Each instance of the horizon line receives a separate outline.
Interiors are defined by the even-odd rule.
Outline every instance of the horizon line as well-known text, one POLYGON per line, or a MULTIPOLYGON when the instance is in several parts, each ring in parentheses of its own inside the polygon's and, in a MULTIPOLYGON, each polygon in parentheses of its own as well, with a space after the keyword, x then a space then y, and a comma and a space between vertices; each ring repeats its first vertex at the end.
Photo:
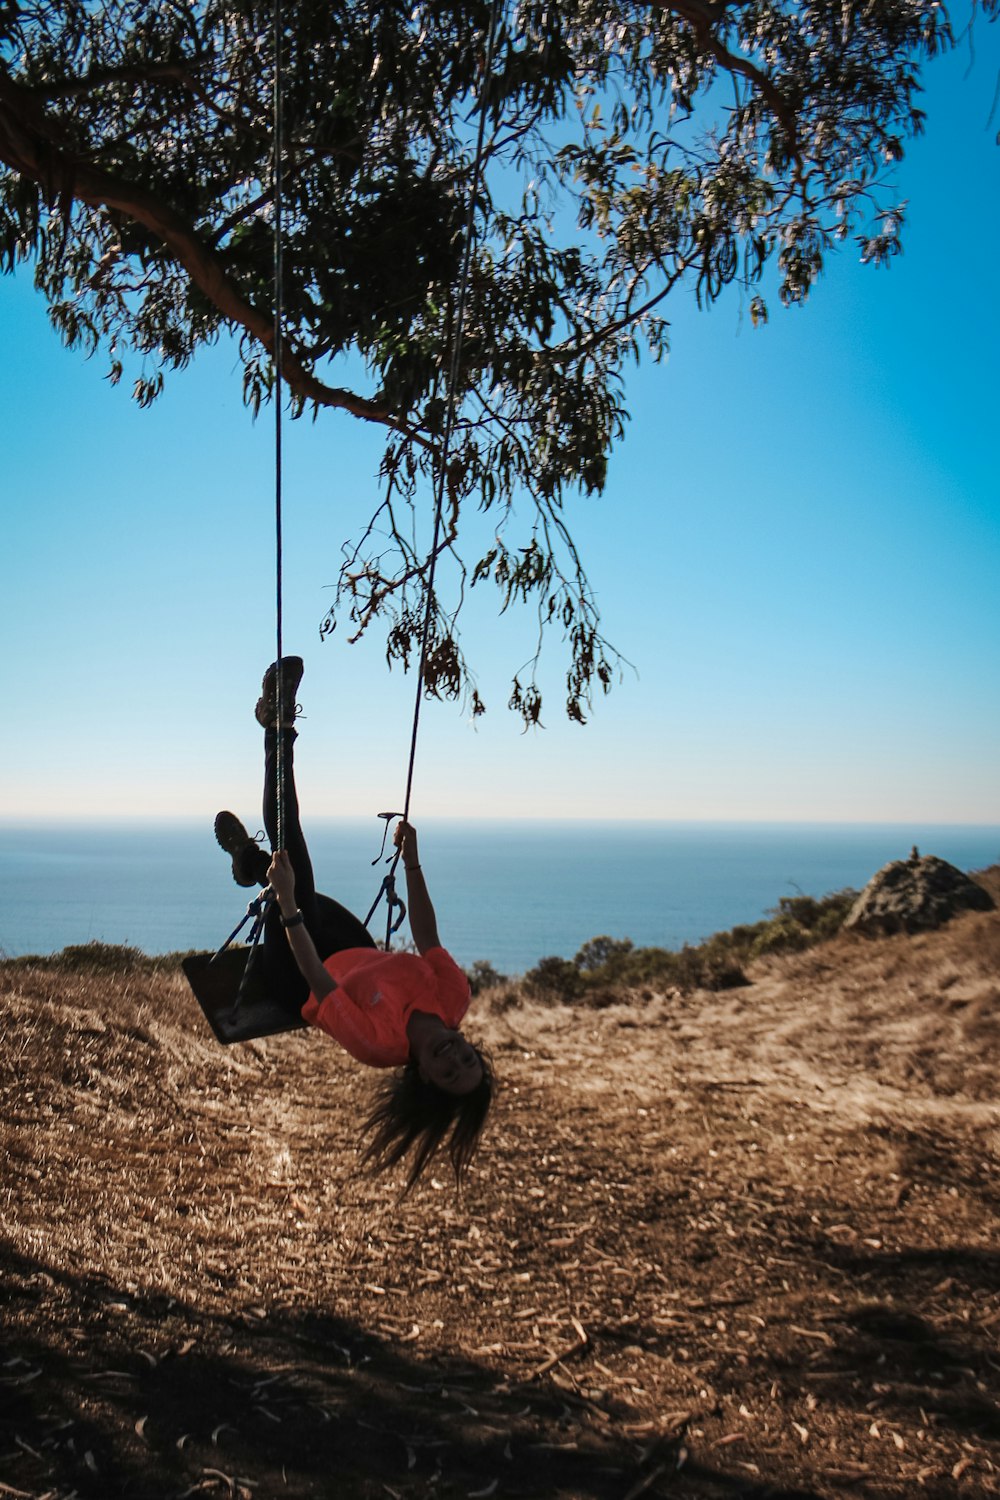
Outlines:
MULTIPOLYGON (((1000 817, 980 819, 915 816, 907 818, 850 817, 708 816, 696 817, 629 815, 536 815, 428 813, 419 815, 419 824, 458 824, 523 825, 527 824, 568 825, 701 826, 877 828, 965 828, 1000 832, 1000 817)), ((100 824, 119 827, 199 823, 205 820, 205 811, 167 813, 159 812, 67 814, 63 813, 10 813, 0 809, 0 827, 53 827, 57 826, 90 827, 100 824)), ((327 822, 376 823, 380 815, 373 813, 327 813, 308 814, 309 825, 327 822)))

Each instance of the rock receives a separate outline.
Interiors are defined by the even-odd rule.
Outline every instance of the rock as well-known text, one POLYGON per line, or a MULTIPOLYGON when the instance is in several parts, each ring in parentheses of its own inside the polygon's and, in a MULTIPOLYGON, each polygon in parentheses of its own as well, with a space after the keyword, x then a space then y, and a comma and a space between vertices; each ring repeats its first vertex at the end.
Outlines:
POLYGON ((962 910, 992 910, 995 904, 988 892, 956 867, 935 856, 921 856, 914 845, 908 860, 891 862, 878 871, 861 893, 844 922, 844 927, 869 935, 884 935, 901 932, 911 933, 939 927, 962 910))

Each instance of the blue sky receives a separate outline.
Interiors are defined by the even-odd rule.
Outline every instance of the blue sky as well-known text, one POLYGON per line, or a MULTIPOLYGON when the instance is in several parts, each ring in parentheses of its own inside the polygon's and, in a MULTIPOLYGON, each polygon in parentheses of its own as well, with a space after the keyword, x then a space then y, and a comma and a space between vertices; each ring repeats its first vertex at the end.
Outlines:
MULTIPOLYGON (((963 49, 928 71, 928 134, 910 147, 899 176, 910 203, 904 253, 887 272, 862 267, 847 244, 803 309, 772 308, 769 326, 753 331, 734 294, 707 314, 673 300, 670 361, 632 375, 631 424, 603 497, 575 502, 571 515, 611 639, 635 665, 582 729, 561 717, 558 642, 550 642, 546 730, 526 736, 504 707, 511 672, 533 651, 530 617, 495 618, 491 599, 473 600, 464 637, 490 711, 474 728, 454 705, 424 705, 412 816, 994 822, 1000 824, 1000 448, 995 414, 1000 336, 995 249, 1000 240, 1000 154, 989 118, 1000 60, 1000 29, 980 27, 974 68, 963 49)), ((272 419, 254 425, 241 403, 239 371, 231 349, 208 350, 144 413, 102 379, 106 364, 63 349, 25 270, 0 280, 0 408, 3 412, 2 695, 0 817, 206 817, 225 805, 256 822, 261 748, 252 710, 274 642, 272 419)), ((285 646, 307 658, 298 771, 302 802, 314 814, 366 814, 401 803, 414 684, 386 668, 379 644, 318 640, 344 538, 365 519, 376 495, 379 433, 339 413, 286 427, 285 646)))

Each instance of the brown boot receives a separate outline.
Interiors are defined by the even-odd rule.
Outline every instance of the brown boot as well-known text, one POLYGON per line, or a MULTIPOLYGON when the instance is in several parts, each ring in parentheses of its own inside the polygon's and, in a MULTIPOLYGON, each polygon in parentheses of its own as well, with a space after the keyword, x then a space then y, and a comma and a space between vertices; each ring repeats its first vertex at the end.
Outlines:
POLYGON ((270 855, 252 839, 239 819, 230 811, 220 811, 215 818, 215 836, 221 848, 232 858, 233 879, 242 887, 266 886, 270 855))
POLYGON ((257 702, 255 712, 258 723, 265 729, 280 727, 278 723, 278 675, 280 666, 281 680, 281 709, 283 724, 289 726, 294 722, 298 708, 295 699, 304 671, 303 659, 297 656, 284 656, 279 663, 271 663, 263 678, 261 695, 257 702))

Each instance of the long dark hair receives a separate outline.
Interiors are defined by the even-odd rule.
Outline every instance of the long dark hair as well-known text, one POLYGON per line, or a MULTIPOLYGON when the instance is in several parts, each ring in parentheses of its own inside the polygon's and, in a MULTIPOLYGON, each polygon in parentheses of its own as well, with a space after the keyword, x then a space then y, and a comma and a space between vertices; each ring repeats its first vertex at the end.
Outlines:
POLYGON ((407 1196, 451 1130, 447 1151, 459 1187, 476 1152, 497 1087, 491 1059, 477 1048, 483 1076, 473 1091, 460 1095, 449 1093, 421 1077, 417 1063, 412 1059, 377 1087, 372 1108, 361 1133, 372 1136, 362 1156, 362 1166, 371 1163, 377 1173, 392 1167, 413 1151, 402 1197, 407 1196))

